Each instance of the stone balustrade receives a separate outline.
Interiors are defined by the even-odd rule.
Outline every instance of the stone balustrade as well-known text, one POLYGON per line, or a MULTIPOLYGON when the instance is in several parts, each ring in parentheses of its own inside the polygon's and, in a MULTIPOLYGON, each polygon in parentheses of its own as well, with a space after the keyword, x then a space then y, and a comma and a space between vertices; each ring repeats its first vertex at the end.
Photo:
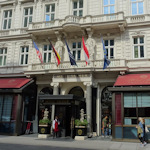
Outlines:
MULTIPOLYGON (((57 64, 55 63, 49 63, 39 64, 35 64, 29 65, 27 72, 28 71, 33 71, 48 70, 63 70, 67 69, 65 70, 71 69, 69 70, 74 69, 78 69, 82 68, 87 69, 85 68, 89 69, 93 68, 98 69, 96 68, 102 69, 103 67, 104 60, 95 60, 97 61, 92 61, 89 66, 88 64, 87 67, 85 61, 77 61, 77 66, 71 66, 70 62, 67 61, 62 63, 57 67, 57 64)), ((123 59, 112 59, 110 64, 109 67, 110 68, 116 68, 116 70, 118 66, 118 68, 122 67, 126 67, 126 61, 123 59)))

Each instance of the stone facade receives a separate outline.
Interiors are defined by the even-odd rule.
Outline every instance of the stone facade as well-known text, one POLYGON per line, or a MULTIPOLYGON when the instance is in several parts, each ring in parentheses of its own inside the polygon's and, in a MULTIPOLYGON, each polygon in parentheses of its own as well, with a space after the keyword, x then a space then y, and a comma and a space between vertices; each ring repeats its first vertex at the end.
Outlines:
MULTIPOLYGON (((7 48, 6 64, 0 67, 0 77, 24 76, 36 78, 36 83, 38 86, 38 94, 45 86, 54 87, 54 95, 58 94, 58 87, 61 89, 59 94, 66 95, 74 87, 79 86, 83 89, 86 100, 88 111, 86 112, 88 116, 88 120, 91 125, 91 100, 92 102, 91 93, 91 88, 96 87, 98 92, 97 97, 96 113, 97 133, 99 136, 101 133, 100 129, 101 123, 101 91, 107 86, 113 86, 118 74, 142 72, 149 72, 150 63, 149 59, 150 55, 150 29, 149 25, 150 19, 150 0, 144 0, 144 13, 141 15, 132 15, 131 10, 131 0, 116 0, 115 5, 115 13, 104 15, 103 6, 103 1, 95 0, 83 0, 83 16, 81 17, 73 16, 73 4, 74 0, 4 0, 0 2, 0 48, 7 48), (84 58, 83 48, 81 48, 81 59, 77 61, 78 67, 70 65, 67 49, 64 39, 65 37, 71 50, 72 50, 72 42, 82 42, 82 35, 84 36, 85 42, 90 53, 90 65, 86 66, 84 58), (43 54, 43 45, 49 45, 48 39, 50 39, 62 58, 61 63, 57 68, 55 56, 52 53, 51 61, 41 65, 32 41, 34 40, 38 46, 41 53, 43 54), (103 50, 103 46, 101 40, 102 35, 104 40, 114 40, 114 53, 110 65, 107 69, 103 70, 103 59, 104 55, 103 50), (133 37, 144 37, 144 58, 134 58, 133 41, 133 37), (53 21, 45 21, 45 5, 55 4, 55 17, 53 21), (28 27, 23 27, 23 13, 25 8, 29 8, 33 7, 32 23, 28 24, 28 27), (7 10, 12 10, 11 28, 7 30, 3 30, 3 24, 4 12, 7 10), (24 65, 20 65, 20 47, 29 46, 28 59, 28 63, 24 65)), ((54 117, 54 105, 53 107, 52 119, 54 117)), ((36 119, 35 124, 36 125, 36 119)))

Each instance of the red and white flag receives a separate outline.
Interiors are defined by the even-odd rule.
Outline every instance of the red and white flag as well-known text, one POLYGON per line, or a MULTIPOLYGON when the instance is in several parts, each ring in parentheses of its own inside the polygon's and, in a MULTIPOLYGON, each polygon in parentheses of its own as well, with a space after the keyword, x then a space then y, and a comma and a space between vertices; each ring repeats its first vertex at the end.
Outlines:
POLYGON ((85 57, 86 65, 89 64, 90 64, 89 55, 89 53, 84 41, 84 37, 82 37, 82 40, 84 52, 85 57))

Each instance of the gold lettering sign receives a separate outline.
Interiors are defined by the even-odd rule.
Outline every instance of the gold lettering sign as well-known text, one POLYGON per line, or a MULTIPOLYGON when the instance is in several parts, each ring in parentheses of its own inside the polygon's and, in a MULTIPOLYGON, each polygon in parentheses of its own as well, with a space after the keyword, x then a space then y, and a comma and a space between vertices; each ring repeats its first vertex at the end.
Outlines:
POLYGON ((78 131, 78 135, 82 135, 82 130, 80 128, 78 131))
POLYGON ((41 128, 41 133, 45 133, 45 128, 41 128))

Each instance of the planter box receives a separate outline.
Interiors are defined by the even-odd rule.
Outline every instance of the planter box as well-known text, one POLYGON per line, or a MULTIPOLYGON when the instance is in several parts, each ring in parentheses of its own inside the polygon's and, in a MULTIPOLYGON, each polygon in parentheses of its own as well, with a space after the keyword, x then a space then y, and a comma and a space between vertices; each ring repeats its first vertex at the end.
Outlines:
POLYGON ((86 136, 87 134, 87 127, 83 126, 75 126, 76 134, 76 136, 86 136))
POLYGON ((39 134, 50 134, 51 125, 39 125, 39 134))

